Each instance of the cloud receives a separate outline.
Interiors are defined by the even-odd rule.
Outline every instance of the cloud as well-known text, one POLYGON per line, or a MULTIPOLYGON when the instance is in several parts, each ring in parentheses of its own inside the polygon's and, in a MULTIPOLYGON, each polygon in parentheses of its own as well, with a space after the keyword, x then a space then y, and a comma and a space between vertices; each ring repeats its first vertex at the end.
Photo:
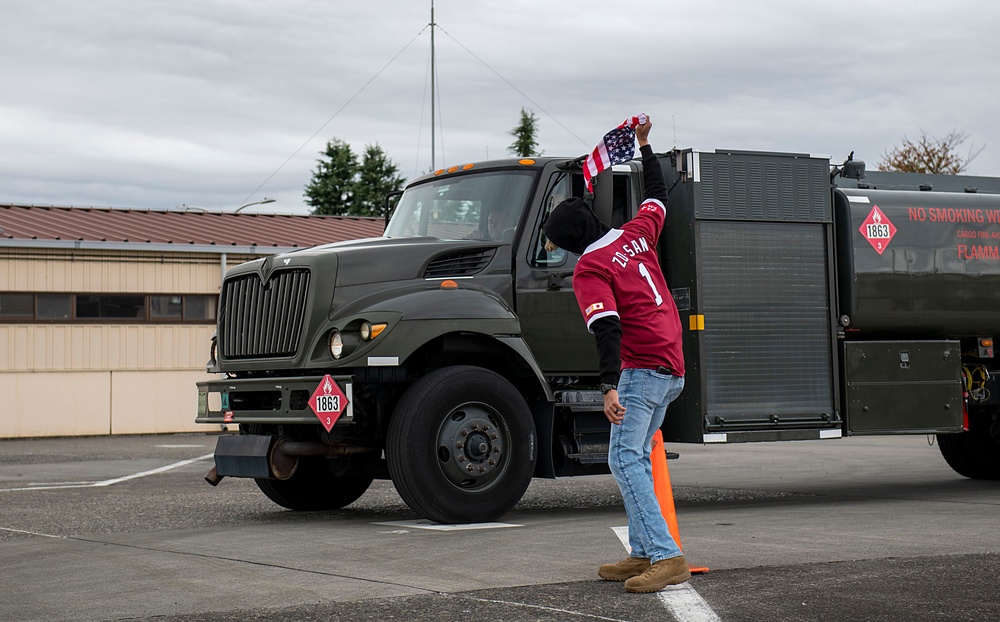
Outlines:
MULTIPOLYGON (((6 81, 0 96, 0 182, 2 202, 160 207, 182 204, 224 209, 267 196, 279 199, 267 211, 306 211, 301 194, 326 140, 338 136, 359 150, 377 141, 409 178, 430 169, 429 3, 400 0, 361 3, 284 0, 184 0, 168 3, 49 0, 5 6, 6 36, 0 42, 0 70, 6 81)), ((642 110, 654 116, 654 145, 826 153, 838 162, 852 150, 873 164, 885 149, 921 131, 943 135, 955 127, 970 133, 970 142, 987 147, 969 169, 970 174, 1000 175, 1000 130, 993 113, 1000 93, 994 39, 1000 23, 1000 5, 963 0, 950 3, 877 1, 853 5, 830 5, 792 0, 677 2, 639 2, 623 6, 589 0, 558 2, 436 0, 436 65, 438 81, 436 166, 505 156, 522 105, 539 115, 541 148, 549 155, 580 155, 621 118, 642 110)))

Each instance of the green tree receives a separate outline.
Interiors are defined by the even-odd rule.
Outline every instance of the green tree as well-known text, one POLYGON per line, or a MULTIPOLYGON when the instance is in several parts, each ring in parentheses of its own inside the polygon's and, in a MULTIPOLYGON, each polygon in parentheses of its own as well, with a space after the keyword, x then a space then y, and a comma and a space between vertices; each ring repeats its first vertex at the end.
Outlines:
POLYGON ((538 150, 537 132, 538 130, 538 119, 533 112, 522 107, 521 112, 520 121, 514 129, 509 132, 515 139, 513 143, 508 147, 508 151, 514 155, 522 157, 526 157, 536 155, 542 155, 538 150))
POLYGON ((360 164, 349 144, 339 139, 331 139, 318 160, 313 176, 304 193, 308 204, 313 207, 312 215, 338 215, 383 216, 384 198, 387 193, 401 189, 405 180, 398 175, 398 167, 384 152, 378 144, 366 146, 360 164))
POLYGON ((384 199, 387 193, 401 189, 404 183, 404 179, 398 175, 398 166, 389 159, 377 142, 373 145, 367 145, 357 175, 349 211, 349 215, 374 216, 384 216, 384 199))
POLYGON ((305 190, 306 201, 313 209, 312 213, 318 215, 338 215, 348 213, 352 201, 358 165, 358 161, 349 144, 338 139, 333 139, 327 142, 325 150, 321 153, 324 157, 317 160, 317 166, 310 181, 305 190))
POLYGON ((981 152, 984 147, 971 146, 965 156, 957 150, 968 138, 968 134, 955 129, 942 138, 930 137, 922 130, 918 140, 912 141, 904 136, 902 143, 898 146, 883 152, 882 160, 877 164, 878 170, 891 171, 942 174, 958 174, 964 171, 968 166, 981 152))

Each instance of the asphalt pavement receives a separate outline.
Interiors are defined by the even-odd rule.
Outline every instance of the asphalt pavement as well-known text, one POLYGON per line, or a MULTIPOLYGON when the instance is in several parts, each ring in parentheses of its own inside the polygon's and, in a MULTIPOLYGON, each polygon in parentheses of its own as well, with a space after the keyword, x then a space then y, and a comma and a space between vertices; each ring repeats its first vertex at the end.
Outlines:
POLYGON ((891 437, 719 446, 670 445, 682 458, 669 462, 682 539, 688 561, 712 568, 683 586, 654 595, 625 594, 621 584, 599 581, 596 566, 622 557, 625 519, 617 489, 609 476, 534 481, 520 504, 498 524, 442 529, 419 519, 403 504, 389 482, 378 482, 352 506, 335 512, 295 513, 269 502, 250 480, 226 479, 215 489, 204 482, 215 440, 211 434, 0 440, 0 620, 513 620, 727 620, 1000 620, 1000 482, 969 481, 952 472, 926 437, 891 437))

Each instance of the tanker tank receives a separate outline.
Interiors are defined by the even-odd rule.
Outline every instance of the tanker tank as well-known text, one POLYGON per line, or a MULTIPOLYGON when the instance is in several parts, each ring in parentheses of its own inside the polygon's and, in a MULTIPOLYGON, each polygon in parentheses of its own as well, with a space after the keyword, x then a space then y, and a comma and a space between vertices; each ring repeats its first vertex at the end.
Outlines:
POLYGON ((1000 195, 955 192, 911 191, 839 188, 833 191, 836 229, 839 314, 848 339, 939 338, 1000 334, 1000 195))

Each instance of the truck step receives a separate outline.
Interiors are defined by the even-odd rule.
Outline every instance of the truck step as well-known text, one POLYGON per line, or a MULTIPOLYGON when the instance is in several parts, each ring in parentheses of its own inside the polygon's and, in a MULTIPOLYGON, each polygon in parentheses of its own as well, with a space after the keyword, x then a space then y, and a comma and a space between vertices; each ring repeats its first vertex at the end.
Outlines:
MULTIPOLYGON (((600 464, 607 463, 608 457, 607 453, 574 453, 565 455, 567 458, 576 460, 583 464, 600 464)), ((673 452, 666 452, 666 458, 669 460, 679 459, 679 453, 673 452)))

